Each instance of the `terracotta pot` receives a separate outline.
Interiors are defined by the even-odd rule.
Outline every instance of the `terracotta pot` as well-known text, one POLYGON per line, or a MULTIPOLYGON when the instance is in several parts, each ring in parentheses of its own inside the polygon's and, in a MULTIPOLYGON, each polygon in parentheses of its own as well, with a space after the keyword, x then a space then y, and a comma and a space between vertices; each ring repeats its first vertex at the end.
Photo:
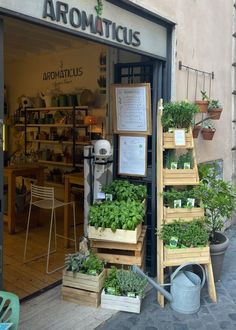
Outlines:
POLYGON ((212 140, 215 132, 215 130, 210 129, 206 128, 202 128, 201 133, 204 140, 212 140))
POLYGON ((196 102, 195 100, 195 104, 198 105, 201 113, 206 113, 208 110, 208 101, 197 100, 196 102))
POLYGON ((195 125, 192 131, 193 138, 197 138, 201 129, 201 126, 199 125, 195 125))
POLYGON ((223 109, 221 108, 213 108, 215 109, 208 110, 209 117, 214 120, 216 120, 220 119, 221 113, 223 109))

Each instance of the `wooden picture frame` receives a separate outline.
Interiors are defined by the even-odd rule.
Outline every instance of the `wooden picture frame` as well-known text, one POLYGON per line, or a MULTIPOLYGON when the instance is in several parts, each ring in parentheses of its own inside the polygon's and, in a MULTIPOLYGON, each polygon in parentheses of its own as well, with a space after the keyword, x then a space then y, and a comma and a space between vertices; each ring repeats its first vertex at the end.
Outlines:
POLYGON ((111 87, 112 102, 113 120, 113 129, 114 133, 119 134, 134 133, 132 134, 152 135, 151 124, 151 92, 150 83, 141 83, 139 84, 113 84, 111 87))
POLYGON ((127 176, 146 177, 147 175, 147 135, 138 135, 140 136, 129 134, 124 135, 119 135, 119 146, 118 169, 118 174, 127 176))

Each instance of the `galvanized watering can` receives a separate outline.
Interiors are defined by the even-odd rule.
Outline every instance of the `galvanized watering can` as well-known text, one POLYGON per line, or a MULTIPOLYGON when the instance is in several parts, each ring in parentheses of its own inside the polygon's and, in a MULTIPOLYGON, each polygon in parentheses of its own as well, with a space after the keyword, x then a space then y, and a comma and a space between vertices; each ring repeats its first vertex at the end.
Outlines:
POLYGON ((181 313, 188 314, 196 313, 200 307, 200 293, 201 289, 204 285, 205 281, 205 272, 202 266, 198 264, 189 263, 185 263, 177 268, 171 276, 171 284, 166 284, 171 286, 170 293, 146 275, 140 268, 136 266, 132 266, 132 271, 139 274, 147 279, 147 280, 151 285, 168 299, 173 310, 181 313), (184 270, 184 268, 192 265, 196 265, 201 269, 202 275, 202 279, 196 274, 191 271, 184 270))

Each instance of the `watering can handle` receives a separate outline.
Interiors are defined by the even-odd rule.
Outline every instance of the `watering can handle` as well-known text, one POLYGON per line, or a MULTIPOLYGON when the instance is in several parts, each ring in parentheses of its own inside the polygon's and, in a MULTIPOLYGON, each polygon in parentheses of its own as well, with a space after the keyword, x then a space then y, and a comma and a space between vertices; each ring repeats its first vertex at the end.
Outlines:
POLYGON ((205 271, 201 265, 196 263, 192 263, 191 262, 183 264, 177 268, 171 276, 171 284, 172 282, 172 281, 177 274, 180 270, 187 266, 194 265, 196 265, 200 267, 203 275, 201 286, 201 288, 204 286, 206 277, 205 276, 205 271))

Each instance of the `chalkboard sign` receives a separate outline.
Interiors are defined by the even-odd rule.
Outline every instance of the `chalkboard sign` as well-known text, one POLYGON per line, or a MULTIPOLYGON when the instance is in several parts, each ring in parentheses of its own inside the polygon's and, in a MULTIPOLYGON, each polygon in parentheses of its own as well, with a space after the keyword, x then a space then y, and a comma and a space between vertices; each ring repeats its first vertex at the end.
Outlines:
POLYGON ((118 84, 112 85, 112 99, 113 121, 113 125, 114 133, 133 133, 138 134, 151 135, 151 111, 150 90, 150 86, 149 82, 144 84, 118 84))

